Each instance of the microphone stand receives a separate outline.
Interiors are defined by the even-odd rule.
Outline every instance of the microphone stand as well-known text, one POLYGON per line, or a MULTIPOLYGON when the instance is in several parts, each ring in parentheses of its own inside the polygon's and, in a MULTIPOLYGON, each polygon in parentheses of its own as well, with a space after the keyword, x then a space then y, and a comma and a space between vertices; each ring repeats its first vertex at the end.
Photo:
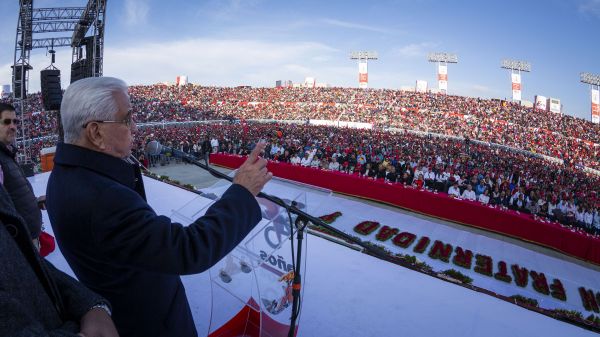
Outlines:
MULTIPOLYGON (((292 314, 290 321, 290 329, 288 337, 295 337, 295 328, 299 310, 298 306, 300 298, 301 283, 300 270, 302 253, 301 244, 305 228, 308 223, 324 228, 347 241, 354 243, 362 247, 364 252, 384 260, 388 261, 392 260, 383 249, 369 245, 357 238, 351 236, 333 227, 322 220, 307 213, 297 208, 293 202, 290 206, 279 198, 260 191, 257 197, 266 199, 285 209, 290 213, 297 216, 295 223, 297 230, 298 250, 295 267, 292 288, 293 301, 292 314)), ((161 146, 161 148, 172 151, 173 155, 181 157, 185 161, 199 167, 207 171, 216 178, 224 179, 233 183, 233 178, 199 161, 193 156, 178 150, 161 146)), ((416 269, 409 265, 404 265, 411 269, 416 269)))

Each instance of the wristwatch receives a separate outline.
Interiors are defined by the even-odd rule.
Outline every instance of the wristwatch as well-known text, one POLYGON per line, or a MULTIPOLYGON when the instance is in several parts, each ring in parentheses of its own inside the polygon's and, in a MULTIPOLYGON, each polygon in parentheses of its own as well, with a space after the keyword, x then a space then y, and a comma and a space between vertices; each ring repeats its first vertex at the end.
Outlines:
POLYGON ((103 309, 109 316, 112 316, 112 313, 110 307, 105 303, 101 302, 97 304, 96 304, 89 309, 91 310, 97 308, 103 309))

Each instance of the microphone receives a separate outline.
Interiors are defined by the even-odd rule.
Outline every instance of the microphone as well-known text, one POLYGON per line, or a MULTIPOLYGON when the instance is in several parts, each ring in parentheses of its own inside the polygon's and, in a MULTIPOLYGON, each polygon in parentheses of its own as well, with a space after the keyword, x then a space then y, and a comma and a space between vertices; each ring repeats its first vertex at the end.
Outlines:
POLYGON ((158 141, 154 140, 153 140, 149 142, 148 142, 145 147, 145 150, 148 155, 159 155, 161 152, 163 148, 163 147, 158 141))
MULTIPOLYGON (((295 214, 311 223, 327 229, 351 242, 356 243, 374 255, 382 259, 386 259, 387 257, 384 252, 372 247, 336 228, 325 223, 320 219, 313 216, 299 209, 304 205, 301 203, 296 203, 292 201, 289 205, 283 200, 280 198, 263 192, 259 192, 257 197, 268 200, 294 214, 295 214)), ((145 146, 146 152, 150 155, 158 155, 167 151, 171 151, 174 155, 179 156, 184 160, 207 171, 216 178, 224 179, 233 183, 233 178, 197 160, 197 158, 182 151, 161 145, 158 141, 151 141, 145 146)))
MULTIPOLYGON (((146 152, 150 155, 160 155, 161 153, 170 152, 175 156, 179 156, 184 160, 189 163, 199 167, 207 171, 216 178, 224 179, 233 183, 233 178, 224 173, 220 172, 206 164, 201 162, 194 156, 173 148, 164 146, 157 141, 153 140, 148 143, 145 148, 146 152)), ((283 200, 275 196, 270 195, 260 191, 257 196, 261 198, 266 199, 286 209, 291 208, 283 200)), ((295 205, 291 207, 295 207, 295 205)))
MULTIPOLYGON (((320 219, 313 216, 299 209, 297 204, 293 202, 289 205, 279 198, 259 191, 257 197, 266 199, 287 210, 290 221, 292 221, 291 214, 297 215, 296 221, 298 241, 297 260, 294 272, 293 289, 292 293, 293 299, 290 330, 288 337, 294 335, 296 320, 298 316, 300 308, 300 298, 299 298, 301 283, 300 273, 301 259, 301 242, 303 238, 303 230, 309 222, 313 224, 326 229, 349 241, 361 246, 364 250, 369 252, 374 256, 384 260, 390 260, 386 252, 379 248, 366 244, 359 239, 349 235, 342 231, 325 223, 320 219)), ((233 178, 212 168, 208 164, 204 164, 199 161, 193 156, 181 151, 171 148, 162 146, 158 141, 150 141, 145 148, 146 152, 150 155, 158 155, 167 151, 171 151, 174 155, 182 157, 182 159, 207 171, 215 177, 227 180, 233 183, 233 178)), ((228 283, 232 281, 231 277, 225 270, 221 270, 219 276, 224 283, 228 283)), ((249 273, 252 267, 242 265, 241 270, 245 273, 249 273)), ((292 247, 293 249, 293 239, 291 239, 292 247)))
POLYGON ((148 168, 141 163, 133 154, 131 154, 126 158, 124 159, 126 162, 132 165, 138 165, 141 169, 145 171, 150 172, 148 168))

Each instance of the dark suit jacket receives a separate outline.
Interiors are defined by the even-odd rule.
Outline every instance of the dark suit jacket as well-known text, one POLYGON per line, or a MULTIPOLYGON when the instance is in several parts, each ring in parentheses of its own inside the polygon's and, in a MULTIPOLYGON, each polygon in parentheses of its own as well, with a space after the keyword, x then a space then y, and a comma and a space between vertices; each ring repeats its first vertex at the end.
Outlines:
POLYGON ((24 220, 33 238, 38 238, 40 234, 42 225, 42 215, 31 185, 27 179, 22 169, 15 160, 16 152, 8 148, 4 143, 0 142, 0 164, 4 178, 4 186, 11 198, 18 213, 24 220))
POLYGON ((5 189, 0 184, 0 336, 22 337, 45 336, 65 336, 75 337, 80 330, 79 325, 80 319, 94 305, 105 301, 68 275, 58 270, 40 256, 32 244, 29 232, 22 218, 18 215, 5 189))
POLYGON ((174 223, 167 217, 157 215, 145 201, 142 182, 139 170, 120 159, 73 145, 58 144, 55 158, 55 165, 48 182, 47 193, 47 206, 53 228, 61 251, 80 280, 89 287, 107 298, 113 306, 113 319, 121 336, 197 336, 185 291, 178 275, 204 272, 231 251, 261 219, 260 207, 252 194, 244 187, 234 184, 224 194, 203 216, 187 227, 174 223))

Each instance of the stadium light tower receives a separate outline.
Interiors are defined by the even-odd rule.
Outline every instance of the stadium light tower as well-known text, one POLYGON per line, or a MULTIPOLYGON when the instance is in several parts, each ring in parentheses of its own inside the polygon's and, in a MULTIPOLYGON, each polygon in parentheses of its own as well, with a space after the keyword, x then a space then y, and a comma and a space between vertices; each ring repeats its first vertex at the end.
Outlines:
POLYGON ((513 101, 521 101, 521 72, 531 72, 531 65, 529 62, 509 59, 504 59, 501 63, 501 68, 507 69, 511 71, 512 93, 512 97, 513 101))
POLYGON ((596 124, 600 124, 600 75, 588 73, 580 73, 580 81, 590 85, 591 93, 591 121, 596 124))
POLYGON ((350 59, 354 60, 358 60, 359 72, 359 88, 368 88, 368 60, 378 60, 378 53, 375 51, 356 51, 350 53, 350 59))
POLYGON ((456 54, 452 54, 443 52, 436 52, 428 54, 428 61, 437 63, 438 88, 443 94, 447 94, 448 77, 447 66, 448 63, 458 63, 458 59, 456 54))

